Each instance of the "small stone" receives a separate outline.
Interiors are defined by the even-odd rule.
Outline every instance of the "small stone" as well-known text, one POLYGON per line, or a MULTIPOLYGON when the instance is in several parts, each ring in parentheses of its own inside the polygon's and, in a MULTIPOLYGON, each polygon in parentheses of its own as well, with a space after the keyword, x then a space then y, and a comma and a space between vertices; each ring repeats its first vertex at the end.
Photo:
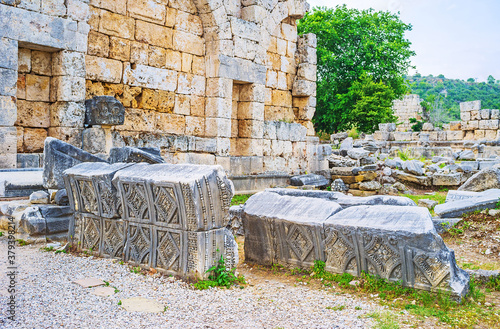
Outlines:
POLYGON ((69 205, 69 200, 68 198, 66 189, 59 189, 55 194, 54 200, 56 204, 61 206, 65 206, 69 205))
POLYGON ((427 199, 422 199, 418 200, 418 206, 423 207, 425 207, 429 209, 430 210, 435 206, 439 203, 438 202, 433 200, 427 199))
POLYGON ((490 209, 488 213, 491 216, 498 216, 496 215, 500 214, 500 209, 490 209))
POLYGON ((377 191, 382 187, 380 183, 376 181, 366 181, 368 182, 363 182, 359 183, 359 189, 365 191, 377 191))
POLYGON ((30 196, 30 203, 33 204, 48 204, 49 202, 49 195, 47 192, 43 191, 36 191, 38 192, 33 192, 30 196))
POLYGON ((349 189, 343 181, 342 179, 338 178, 339 179, 335 179, 331 185, 331 190, 337 192, 344 192, 348 190, 349 189))
POLYGON ((489 248, 485 251, 485 255, 489 255, 492 254, 491 248, 490 250, 489 248))
POLYGON ((136 312, 157 313, 164 312, 165 306, 157 301, 141 297, 133 297, 126 299, 122 300, 121 306, 126 310, 130 312, 136 312))
POLYGON ((358 280, 354 280, 348 283, 350 284, 348 285, 355 286, 359 285, 359 281, 358 280))

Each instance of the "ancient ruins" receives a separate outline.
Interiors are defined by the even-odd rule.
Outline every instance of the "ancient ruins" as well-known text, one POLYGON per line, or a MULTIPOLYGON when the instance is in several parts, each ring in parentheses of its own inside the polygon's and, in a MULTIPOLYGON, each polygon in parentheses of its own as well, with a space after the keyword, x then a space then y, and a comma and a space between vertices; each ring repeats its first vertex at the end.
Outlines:
POLYGON ((327 168, 325 159, 318 161, 315 155, 323 153, 311 121, 316 105, 316 37, 311 34, 298 37, 296 23, 309 7, 305 0, 232 1, 227 3, 212 0, 158 1, 124 0, 64 1, 60 0, 30 1, 13 0, 0 3, 0 35, 1 39, 0 56, 5 59, 0 63, 1 133, 0 168, 37 168, 42 166, 45 137, 54 137, 96 155, 109 153, 111 148, 123 146, 157 148, 169 163, 219 164, 233 176, 277 171, 289 174, 327 168), (124 117, 113 121, 87 121, 86 107, 104 107, 112 114, 115 109, 111 103, 84 103, 96 96, 112 96, 124 105, 124 117))

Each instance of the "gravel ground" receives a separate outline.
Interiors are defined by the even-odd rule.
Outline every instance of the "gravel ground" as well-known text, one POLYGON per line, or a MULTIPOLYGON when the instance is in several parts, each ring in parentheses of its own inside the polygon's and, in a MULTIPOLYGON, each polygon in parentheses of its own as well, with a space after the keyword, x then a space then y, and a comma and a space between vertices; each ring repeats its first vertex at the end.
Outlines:
POLYGON ((16 247, 16 261, 18 265, 17 302, 16 321, 12 322, 7 317, 6 303, 8 299, 7 288, 7 238, 0 237, 0 273, 0 328, 179 328, 369 328, 373 321, 364 315, 380 310, 379 306, 356 297, 320 290, 263 277, 242 270, 250 284, 246 288, 195 290, 184 282, 167 277, 131 273, 128 267, 111 260, 39 251, 40 245, 16 247), (150 313, 128 312, 118 305, 118 301, 132 297, 146 297, 162 303, 168 308, 162 313, 150 313), (71 281, 91 277, 107 281, 121 291, 109 297, 98 297, 91 293, 94 288, 83 288, 71 281), (345 309, 337 310, 330 309, 344 305, 345 309))

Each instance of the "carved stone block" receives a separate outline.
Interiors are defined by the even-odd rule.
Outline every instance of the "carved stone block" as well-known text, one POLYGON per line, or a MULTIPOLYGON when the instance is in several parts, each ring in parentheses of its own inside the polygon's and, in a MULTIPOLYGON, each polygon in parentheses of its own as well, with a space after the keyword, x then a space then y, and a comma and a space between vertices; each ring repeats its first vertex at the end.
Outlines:
POLYGON ((101 163, 82 163, 82 164, 66 170, 65 175, 66 185, 70 202, 75 211, 85 213, 89 213, 106 218, 121 218, 121 204, 117 195, 117 190, 112 182, 115 173, 120 170, 133 165, 134 164, 120 163, 113 164, 101 163))
POLYGON ((233 194, 232 182, 227 178, 222 168, 217 166, 159 164, 151 165, 141 163, 124 169, 116 173, 113 180, 120 192, 124 211, 124 218, 130 221, 148 223, 178 229, 193 231, 206 230, 224 227, 228 224, 228 212, 233 194))
POLYGON ((109 163, 117 163, 121 162, 126 163, 135 163, 144 162, 152 164, 165 162, 160 153, 159 149, 143 148, 138 148, 130 147, 126 146, 126 147, 115 148, 111 148, 109 158, 109 163))
POLYGON ((90 126, 95 125, 123 125, 125 116, 125 109, 121 102, 115 98, 111 96, 96 96, 93 98, 85 101, 85 124, 90 126))
POLYGON ((360 277, 363 271, 393 282, 402 282, 403 286, 433 291, 446 291, 459 299, 467 293, 469 278, 465 272, 457 267, 453 251, 447 248, 442 239, 436 232, 428 209, 411 205, 401 199, 375 200, 370 201, 379 205, 367 205, 361 198, 343 197, 335 193, 312 191, 286 191, 282 189, 270 189, 253 196, 243 205, 242 215, 245 231, 245 256, 247 261, 267 265, 278 263, 292 267, 310 268, 317 259, 325 262, 327 270, 334 273, 348 273, 360 277), (346 209, 341 209, 340 200, 345 203, 346 209))
POLYGON ((233 186, 221 167, 213 166, 157 164, 158 165, 122 163, 109 164, 105 163, 83 163, 65 171, 65 181, 71 207, 76 213, 70 224, 70 239, 73 244, 98 256, 123 259, 135 265, 155 268, 160 271, 175 275, 206 278, 208 269, 214 265, 223 256, 228 267, 234 268, 238 262, 238 248, 233 236, 225 227, 229 221, 228 211, 233 193, 233 186))

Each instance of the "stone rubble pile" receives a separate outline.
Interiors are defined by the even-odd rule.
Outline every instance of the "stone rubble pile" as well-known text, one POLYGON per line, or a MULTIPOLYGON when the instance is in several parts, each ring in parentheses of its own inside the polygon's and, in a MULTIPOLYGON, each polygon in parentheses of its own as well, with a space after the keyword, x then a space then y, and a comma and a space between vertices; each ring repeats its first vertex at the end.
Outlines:
POLYGON ((447 291, 458 300, 468 292, 469 275, 457 267, 453 250, 448 249, 435 229, 429 212, 426 208, 418 207, 409 199, 400 197, 382 196, 367 198, 348 197, 340 193, 315 191, 299 191, 291 189, 269 189, 251 197, 240 209, 245 229, 245 255, 246 261, 264 265, 279 264, 291 267, 310 268, 316 260, 325 261, 328 272, 339 273, 349 273, 355 276, 361 276, 362 272, 376 275, 393 282, 401 282, 405 287, 434 291, 447 291))
MULTIPOLYGON (((490 176, 494 175, 495 179, 490 181, 489 185, 482 189, 500 187, 500 180, 496 178, 496 168, 500 163, 500 157, 494 156, 487 159, 476 159, 476 154, 471 150, 458 150, 454 152, 450 152, 450 156, 432 156, 428 159, 421 158, 421 160, 412 159, 405 161, 398 156, 401 152, 408 156, 412 156, 411 150, 402 151, 394 149, 390 154, 381 152, 380 143, 373 140, 372 136, 368 135, 362 140, 354 140, 346 135, 338 134, 333 137, 340 139, 336 143, 340 145, 339 150, 333 150, 333 154, 328 157, 331 177, 333 182, 331 186, 332 191, 344 191, 356 196, 365 196, 379 194, 395 194, 409 190, 405 185, 420 188, 440 187, 457 188, 473 177, 480 176, 474 180, 489 181, 483 178, 488 172, 484 174, 478 174, 481 170, 486 171, 489 167, 490 176), (344 185, 340 185, 340 179, 344 185)), ((391 124, 384 124, 389 126, 386 130, 392 131, 391 124)), ((467 183, 466 186, 480 184, 478 183, 467 183)))
POLYGON ((229 221, 228 212, 233 193, 233 186, 221 166, 179 165, 168 164, 94 163, 82 163, 65 171, 65 183, 74 217, 71 221, 69 233, 72 243, 80 249, 90 251, 96 256, 118 258, 140 266, 155 268, 175 276, 204 278, 208 276, 207 270, 211 267, 223 256, 228 268, 234 268, 238 262, 237 245, 231 233, 225 228, 229 221))

